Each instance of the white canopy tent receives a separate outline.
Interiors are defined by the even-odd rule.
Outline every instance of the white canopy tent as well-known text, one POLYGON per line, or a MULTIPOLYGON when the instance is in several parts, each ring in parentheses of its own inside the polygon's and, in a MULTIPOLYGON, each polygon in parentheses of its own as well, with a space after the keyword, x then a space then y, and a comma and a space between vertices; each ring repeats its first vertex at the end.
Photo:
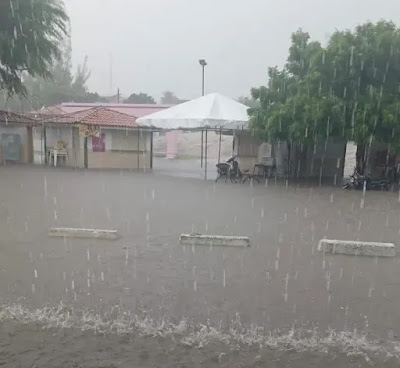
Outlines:
POLYGON ((196 130, 221 128, 230 130, 237 129, 247 129, 248 125, 248 115, 247 113, 248 107, 234 100, 217 93, 213 93, 201 97, 172 107, 143 117, 138 119, 137 123, 142 126, 150 127, 167 130, 196 130))
MULTIPOLYGON (((202 130, 201 155, 201 162, 203 162, 203 133, 205 130, 205 179, 207 179, 207 136, 208 130, 220 130, 219 152, 221 148, 221 138, 222 130, 243 130, 248 129, 248 106, 217 93, 212 93, 149 115, 140 118, 136 121, 140 126, 144 126, 150 128, 166 130, 202 130)), ((218 162, 220 159, 220 152, 219 157, 218 162)))

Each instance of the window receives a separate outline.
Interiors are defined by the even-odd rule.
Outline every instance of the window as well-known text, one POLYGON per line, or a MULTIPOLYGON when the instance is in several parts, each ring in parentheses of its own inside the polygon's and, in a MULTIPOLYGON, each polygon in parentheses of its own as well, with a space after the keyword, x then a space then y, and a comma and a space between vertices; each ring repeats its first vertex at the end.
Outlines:
POLYGON ((105 152, 105 134, 103 133, 101 133, 99 137, 92 136, 92 146, 93 152, 105 152))

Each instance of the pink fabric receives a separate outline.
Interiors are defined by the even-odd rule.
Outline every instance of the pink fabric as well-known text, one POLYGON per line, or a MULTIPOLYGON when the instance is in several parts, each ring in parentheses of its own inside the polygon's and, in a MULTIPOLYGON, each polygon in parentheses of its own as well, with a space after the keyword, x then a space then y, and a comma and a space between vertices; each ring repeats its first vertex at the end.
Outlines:
POLYGON ((166 151, 166 158, 168 159, 172 159, 176 158, 178 151, 178 141, 180 133, 179 131, 171 131, 166 133, 166 146, 167 144, 166 151))

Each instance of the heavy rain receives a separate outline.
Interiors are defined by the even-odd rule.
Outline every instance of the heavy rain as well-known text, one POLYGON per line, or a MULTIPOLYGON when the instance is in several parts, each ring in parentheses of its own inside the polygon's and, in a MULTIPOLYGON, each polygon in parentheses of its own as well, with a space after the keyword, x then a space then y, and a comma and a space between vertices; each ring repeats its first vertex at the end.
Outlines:
POLYGON ((0 0, 0 365, 6 367, 349 367, 398 367, 400 363, 400 121, 400 19, 395 18, 400 8, 395 1, 339 3, 323 6, 312 0, 273 2, 184 1, 152 1, 157 9, 127 1, 27 0, 0 0))

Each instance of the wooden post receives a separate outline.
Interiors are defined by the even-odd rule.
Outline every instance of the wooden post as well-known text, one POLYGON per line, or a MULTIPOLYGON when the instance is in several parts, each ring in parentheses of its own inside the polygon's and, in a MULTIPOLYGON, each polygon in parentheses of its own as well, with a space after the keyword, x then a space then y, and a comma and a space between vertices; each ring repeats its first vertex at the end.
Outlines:
POLYGON ((46 165, 48 164, 47 149, 47 144, 46 131, 46 127, 44 123, 43 124, 42 128, 43 136, 43 144, 44 156, 44 161, 46 165))
POLYGON ((32 126, 27 126, 27 159, 28 163, 32 164, 34 162, 34 158, 33 139, 33 130, 32 126))
POLYGON ((88 138, 86 137, 84 137, 84 168, 88 169, 88 138))

